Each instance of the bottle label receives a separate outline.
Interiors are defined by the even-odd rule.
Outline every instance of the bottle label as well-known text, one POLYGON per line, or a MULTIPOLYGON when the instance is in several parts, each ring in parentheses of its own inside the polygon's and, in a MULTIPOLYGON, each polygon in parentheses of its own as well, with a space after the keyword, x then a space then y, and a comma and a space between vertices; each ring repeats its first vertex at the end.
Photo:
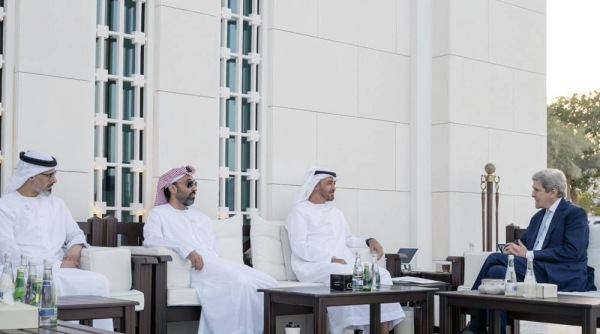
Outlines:
POLYGON ((42 317, 50 317, 54 316, 55 312, 55 309, 53 308, 41 308, 39 312, 41 318, 42 317))

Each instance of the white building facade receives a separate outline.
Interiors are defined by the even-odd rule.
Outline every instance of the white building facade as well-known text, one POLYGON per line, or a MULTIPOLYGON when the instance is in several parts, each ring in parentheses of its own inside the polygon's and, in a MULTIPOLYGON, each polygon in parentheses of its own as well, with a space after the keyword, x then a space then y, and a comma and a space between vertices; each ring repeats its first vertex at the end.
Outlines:
POLYGON ((390 253, 402 246, 420 247, 419 266, 426 269, 447 256, 461 254, 471 242, 481 249, 481 201, 480 177, 487 162, 495 163, 500 178, 500 241, 506 224, 526 226, 535 209, 530 195, 531 175, 546 166, 545 45, 545 0, 382 0, 373 2, 357 0, 3 0, 1 151, 1 181, 4 186, 17 165, 19 151, 40 148, 59 160, 56 194, 64 199, 78 222, 92 215, 113 215, 125 222, 141 222, 153 205, 157 178, 172 167, 190 164, 197 168, 198 192, 196 207, 214 218, 255 211, 274 221, 285 218, 305 170, 312 165, 327 166, 338 173, 336 201, 356 235, 376 237, 390 253))

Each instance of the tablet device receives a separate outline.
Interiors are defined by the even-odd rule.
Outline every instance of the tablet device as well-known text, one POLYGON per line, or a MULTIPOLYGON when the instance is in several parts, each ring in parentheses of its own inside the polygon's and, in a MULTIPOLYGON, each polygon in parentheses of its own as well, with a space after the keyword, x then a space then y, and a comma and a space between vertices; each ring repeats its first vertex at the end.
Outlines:
POLYGON ((406 258, 402 258, 401 260, 401 264, 408 264, 412 265, 414 262, 415 257, 418 252, 418 248, 400 248, 397 253, 400 254, 404 254, 408 257, 406 258))

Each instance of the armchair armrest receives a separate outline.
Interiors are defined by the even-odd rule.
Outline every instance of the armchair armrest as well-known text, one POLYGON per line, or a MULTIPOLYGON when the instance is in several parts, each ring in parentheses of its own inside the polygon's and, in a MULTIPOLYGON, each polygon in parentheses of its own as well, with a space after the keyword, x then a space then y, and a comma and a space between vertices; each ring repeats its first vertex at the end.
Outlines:
POLYGON ((406 258, 408 257, 404 254, 392 253, 386 253, 385 256, 386 265, 386 269, 390 272, 392 278, 393 277, 401 277, 402 275, 401 260, 402 258, 406 258))
POLYGON ((464 283, 464 257, 460 256, 448 256, 445 260, 451 262, 452 288, 454 290, 464 283))
POLYGON ((97 272, 107 277, 110 283, 110 293, 120 291, 129 291, 132 287, 131 260, 131 252, 125 248, 103 247, 91 247, 82 249, 79 269, 97 272))

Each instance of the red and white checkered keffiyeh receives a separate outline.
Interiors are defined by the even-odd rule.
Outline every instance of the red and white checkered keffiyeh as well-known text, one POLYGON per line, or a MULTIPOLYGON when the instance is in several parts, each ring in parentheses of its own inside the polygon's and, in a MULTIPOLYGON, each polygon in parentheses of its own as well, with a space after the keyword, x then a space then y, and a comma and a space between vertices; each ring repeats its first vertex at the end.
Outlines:
POLYGON ((181 167, 174 168, 169 171, 161 176, 158 181, 156 195, 155 206, 162 205, 168 203, 168 199, 166 197, 164 193, 164 189, 178 179, 185 175, 189 175, 193 176, 195 173, 195 168, 189 165, 181 167))

